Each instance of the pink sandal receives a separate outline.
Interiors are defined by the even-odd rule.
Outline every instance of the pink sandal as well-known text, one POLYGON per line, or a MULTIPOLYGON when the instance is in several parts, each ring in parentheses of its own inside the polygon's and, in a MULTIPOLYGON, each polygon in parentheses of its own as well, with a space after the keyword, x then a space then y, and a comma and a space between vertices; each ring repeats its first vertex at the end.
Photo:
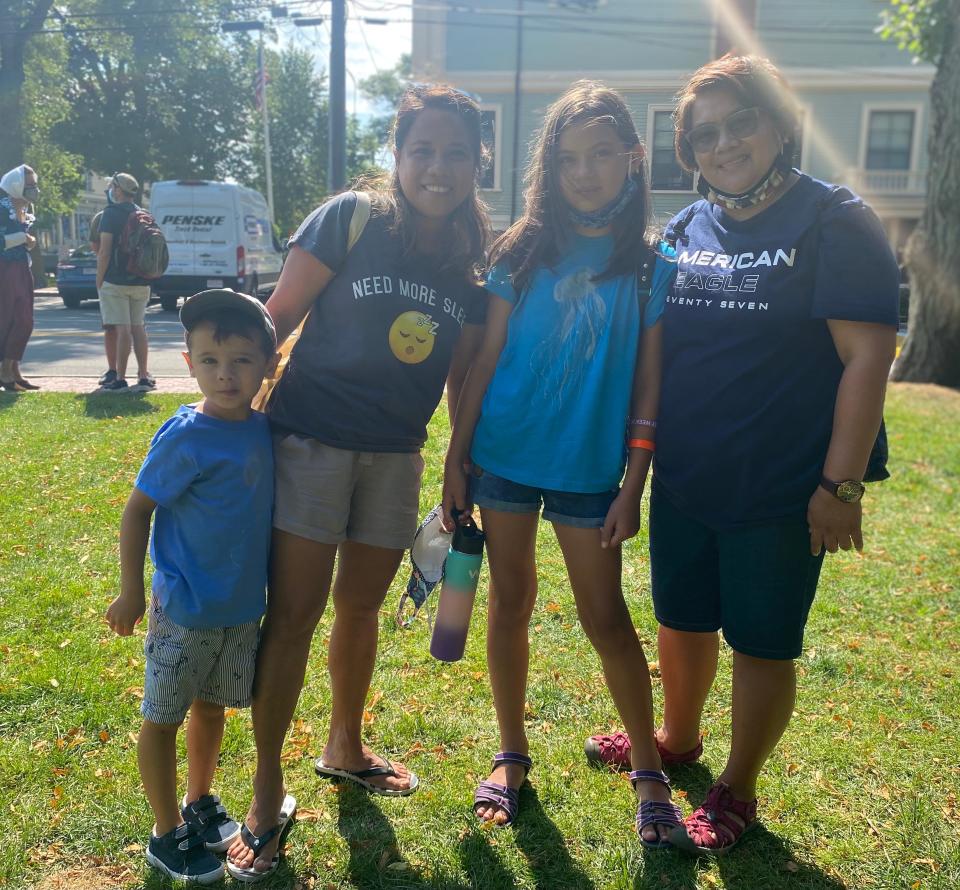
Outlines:
MULTIPOLYGON (((631 744, 628 734, 622 731, 618 731, 610 735, 593 735, 585 741, 584 752, 588 762, 610 766, 618 770, 631 770, 631 744)), ((663 766, 672 766, 696 762, 703 754, 703 741, 702 736, 697 746, 687 752, 675 753, 668 750, 655 738, 656 745, 663 766)))
POLYGON ((728 785, 719 781, 710 788, 703 803, 677 828, 671 832, 670 842, 679 849, 694 855, 722 855, 734 847, 746 832, 756 824, 757 800, 743 801, 734 798, 728 785))

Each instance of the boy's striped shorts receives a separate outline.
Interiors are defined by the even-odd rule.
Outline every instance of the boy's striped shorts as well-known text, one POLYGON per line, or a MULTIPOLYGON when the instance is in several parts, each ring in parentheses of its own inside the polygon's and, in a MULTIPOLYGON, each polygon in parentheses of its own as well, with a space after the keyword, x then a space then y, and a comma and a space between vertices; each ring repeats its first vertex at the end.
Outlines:
POLYGON ((144 692, 141 713, 145 719, 157 724, 179 724, 184 718, 192 702, 197 699, 226 707, 246 707, 250 704, 260 628, 259 620, 231 627, 217 628, 187 628, 174 623, 166 615, 155 599, 151 603, 148 631, 144 647, 146 662, 144 692))

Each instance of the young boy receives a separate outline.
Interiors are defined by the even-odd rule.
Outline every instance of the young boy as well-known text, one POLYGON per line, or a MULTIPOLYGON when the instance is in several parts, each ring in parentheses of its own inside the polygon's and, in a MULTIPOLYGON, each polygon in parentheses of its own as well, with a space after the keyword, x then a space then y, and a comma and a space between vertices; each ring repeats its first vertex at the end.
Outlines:
POLYGON ((273 496, 273 462, 271 437, 266 416, 251 410, 251 400, 279 360, 274 324, 257 299, 226 289, 203 291, 186 300, 180 314, 186 341, 185 360, 204 397, 195 405, 181 406, 155 435, 123 513, 120 532, 121 592, 107 610, 106 620, 118 635, 129 635, 145 613, 144 558, 154 512, 151 557, 155 567, 149 625, 145 644, 146 668, 138 758, 142 783, 156 820, 146 854, 149 863, 175 879, 209 883, 223 877, 224 867, 212 851, 224 852, 241 830, 210 790, 224 730, 224 707, 246 707, 250 703, 260 619, 264 611, 273 496), (176 733, 189 710, 186 743, 188 759, 187 792, 177 805, 176 733))

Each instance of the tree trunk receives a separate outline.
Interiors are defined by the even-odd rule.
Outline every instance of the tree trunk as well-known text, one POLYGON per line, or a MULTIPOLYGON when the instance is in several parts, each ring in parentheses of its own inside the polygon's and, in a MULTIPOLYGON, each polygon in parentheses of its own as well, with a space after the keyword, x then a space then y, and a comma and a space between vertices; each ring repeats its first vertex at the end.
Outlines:
POLYGON ((23 157, 24 144, 21 114, 21 96, 24 79, 23 54, 23 45, 21 36, 15 28, 13 15, 0 14, 0 119, 3 123, 3 137, 0 141, 0 175, 24 162, 23 157))
POLYGON ((22 91, 25 78, 24 67, 24 52, 29 39, 40 30, 54 0, 35 0, 30 4, 8 0, 0 0, 0 121, 3 127, 0 142, 0 174, 29 161, 23 157, 24 149, 22 91))
POLYGON ((960 94, 960 0, 950 0, 944 11, 944 44, 931 90, 931 112, 932 126, 929 145, 929 168, 926 206, 922 219, 907 244, 906 256, 911 286, 908 337, 891 376, 896 380, 933 383, 960 389, 960 103, 957 99, 960 94))

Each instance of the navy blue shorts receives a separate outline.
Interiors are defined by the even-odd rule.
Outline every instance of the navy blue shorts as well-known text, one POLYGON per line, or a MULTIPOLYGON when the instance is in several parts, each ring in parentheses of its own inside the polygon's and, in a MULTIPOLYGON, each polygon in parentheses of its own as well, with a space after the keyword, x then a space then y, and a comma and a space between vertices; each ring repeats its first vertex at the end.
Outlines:
POLYGON ((692 632, 721 632, 733 650, 759 658, 784 660, 795 659, 802 654, 804 629, 816 590, 824 555, 811 556, 808 524, 803 518, 778 520, 758 525, 716 530, 681 511, 654 481, 651 494, 650 523, 650 554, 654 608, 657 621, 667 628, 692 632))
POLYGON ((539 488, 509 481, 475 465, 470 481, 470 492, 473 503, 482 508, 513 513, 539 513, 543 506, 542 518, 555 523, 582 528, 602 528, 611 504, 619 493, 619 488, 597 493, 574 493, 539 488))

